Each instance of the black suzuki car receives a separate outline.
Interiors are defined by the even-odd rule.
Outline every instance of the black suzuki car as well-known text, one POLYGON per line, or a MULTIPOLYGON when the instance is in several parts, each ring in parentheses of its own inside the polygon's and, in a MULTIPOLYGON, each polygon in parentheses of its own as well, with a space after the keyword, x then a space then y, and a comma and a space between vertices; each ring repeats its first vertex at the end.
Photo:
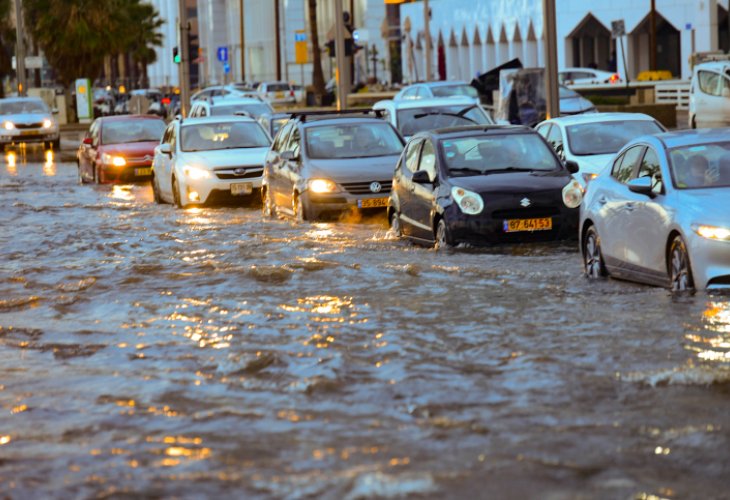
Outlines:
POLYGON ((582 188, 571 176, 579 167, 573 162, 563 165, 552 149, 536 131, 522 126, 476 126, 435 130, 414 135, 408 143, 396 166, 388 209, 390 225, 396 234, 424 244, 433 244, 440 248, 466 243, 475 245, 568 239, 577 238, 578 208, 582 200, 582 188))

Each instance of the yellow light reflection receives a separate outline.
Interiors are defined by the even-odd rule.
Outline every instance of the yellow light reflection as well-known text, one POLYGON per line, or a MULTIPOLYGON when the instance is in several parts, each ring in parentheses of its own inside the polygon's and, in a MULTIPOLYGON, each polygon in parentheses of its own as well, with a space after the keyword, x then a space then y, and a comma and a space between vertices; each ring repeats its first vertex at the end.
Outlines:
POLYGON ((4 445, 10 442, 11 440, 11 436, 7 435, 4 435, 0 436, 0 445, 4 445))
POLYGON ((16 164, 17 159, 16 156, 14 152, 8 152, 6 158, 6 159, 9 169, 12 169, 13 174, 14 173, 17 165, 16 164))
POLYGON ((109 196, 114 199, 118 199, 126 201, 133 201, 135 198, 131 191, 133 186, 129 185, 113 185, 109 196))
POLYGON ((697 357, 703 361, 722 362, 730 362, 730 303, 724 302, 710 302, 704 312, 702 317, 704 325, 704 330, 686 334, 685 338, 692 343, 687 346, 688 350, 695 352, 697 357))
POLYGON ((57 171, 56 169, 56 165, 54 162, 54 156, 53 151, 49 150, 45 154, 45 162, 43 166, 43 172, 45 176, 51 177, 55 176, 57 171))

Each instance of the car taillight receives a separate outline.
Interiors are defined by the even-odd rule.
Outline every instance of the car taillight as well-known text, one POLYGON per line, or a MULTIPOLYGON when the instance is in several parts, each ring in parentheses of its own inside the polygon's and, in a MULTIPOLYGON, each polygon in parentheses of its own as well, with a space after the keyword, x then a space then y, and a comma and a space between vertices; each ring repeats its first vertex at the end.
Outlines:
POLYGON ((616 73, 610 76, 609 81, 611 83, 616 83, 620 81, 620 75, 616 73))
POLYGON ((290 90, 290 96, 293 97, 295 96, 293 95, 295 95, 293 90, 290 90))

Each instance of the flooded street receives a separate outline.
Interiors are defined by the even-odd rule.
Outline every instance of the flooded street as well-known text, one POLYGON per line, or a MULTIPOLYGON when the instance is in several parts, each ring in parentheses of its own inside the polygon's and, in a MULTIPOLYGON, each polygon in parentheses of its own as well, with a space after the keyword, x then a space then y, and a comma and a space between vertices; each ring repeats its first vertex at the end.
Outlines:
POLYGON ((730 498, 730 295, 673 297, 665 290, 615 281, 592 283, 583 278, 577 243, 436 253, 389 237, 386 219, 342 224, 263 221, 258 208, 178 209, 155 205, 148 185, 78 186, 76 164, 46 161, 41 157, 1 159, 0 169, 0 492, 10 498, 169 497, 192 498, 360 498, 414 495, 437 498, 730 498))

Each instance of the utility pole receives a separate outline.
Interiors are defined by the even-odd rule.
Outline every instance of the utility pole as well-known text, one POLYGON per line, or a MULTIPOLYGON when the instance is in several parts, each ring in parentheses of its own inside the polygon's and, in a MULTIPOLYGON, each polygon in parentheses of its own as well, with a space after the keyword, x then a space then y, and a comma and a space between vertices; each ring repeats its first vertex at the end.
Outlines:
POLYGON ((546 94, 547 118, 554 118, 560 116, 559 102, 558 77, 557 43, 556 30, 556 21, 555 0, 543 0, 543 16, 544 30, 545 76, 546 94))
POLYGON ((281 62, 281 54, 280 31, 280 0, 274 0, 275 10, 275 29, 276 51, 276 77, 278 81, 282 81, 281 62))
POLYGON ((240 36, 241 58, 240 62, 241 66, 241 81, 244 82, 246 81, 245 72, 245 36, 244 13, 244 0, 239 0, 239 10, 240 36))
POLYGON ((27 90, 25 60, 25 54, 24 35, 22 11, 22 0, 15 0, 16 34, 16 60, 17 90, 18 96, 26 96, 27 90))
POLYGON ((431 81, 433 73, 432 70, 432 47, 430 27, 430 14, 429 1, 427 0, 423 0, 424 10, 424 24, 425 40, 426 48, 425 46, 426 68, 425 81, 431 81))
POLYGON ((651 0, 650 21, 650 70, 655 71, 657 70, 657 50, 656 27, 656 9, 655 0, 651 0))
POLYGON ((335 48, 337 72, 337 106, 338 110, 345 110, 347 107, 347 95, 349 92, 349 87, 347 84, 349 70, 346 66, 344 31, 344 21, 342 4, 342 0, 335 0, 335 48))
POLYGON ((180 43, 179 41, 181 59, 178 68, 180 91, 180 109, 182 117, 187 117, 190 101, 190 83, 189 66, 190 62, 189 45, 189 34, 190 28, 187 16, 186 0, 178 0, 179 12, 179 29, 180 43))

